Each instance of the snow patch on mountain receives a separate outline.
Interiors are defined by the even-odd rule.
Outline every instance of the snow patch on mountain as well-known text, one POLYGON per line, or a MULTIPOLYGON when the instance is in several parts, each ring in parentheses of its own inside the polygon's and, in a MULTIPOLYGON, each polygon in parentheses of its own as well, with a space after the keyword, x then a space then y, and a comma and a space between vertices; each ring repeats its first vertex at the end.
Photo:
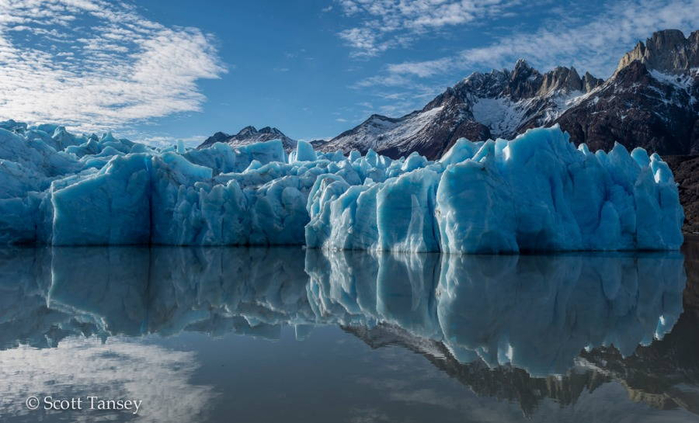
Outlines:
POLYGON ((418 132, 426 127, 435 120, 442 111, 444 107, 436 107, 424 112, 416 114, 405 120, 402 124, 391 129, 385 133, 384 138, 386 145, 394 145, 398 141, 413 136, 418 132))
POLYGON ((525 115, 526 109, 522 106, 521 102, 513 102, 507 98, 500 97, 498 98, 478 98, 472 107, 472 113, 475 120, 489 127, 492 135, 498 137, 511 133, 517 129, 525 115))
POLYGON ((378 115, 374 115, 355 129, 342 134, 323 146, 323 151, 341 150, 347 152, 354 149, 365 152, 371 149, 376 151, 393 147, 400 145, 404 140, 414 138, 418 133, 426 128, 435 121, 443 110, 441 106, 424 111, 412 113, 399 119, 393 119, 378 115))
POLYGON ((679 89, 687 91, 692 87, 694 80, 692 74, 696 74, 699 70, 699 69, 693 69, 691 73, 687 74, 672 74, 664 73, 660 71, 656 70, 650 70, 649 72, 653 78, 665 84, 671 85, 679 89))

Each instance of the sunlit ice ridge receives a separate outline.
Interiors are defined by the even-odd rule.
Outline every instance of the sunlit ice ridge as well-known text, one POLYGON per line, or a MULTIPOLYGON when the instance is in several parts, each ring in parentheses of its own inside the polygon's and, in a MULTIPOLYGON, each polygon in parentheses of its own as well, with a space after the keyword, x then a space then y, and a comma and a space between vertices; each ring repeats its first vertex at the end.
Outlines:
POLYGON ((461 138, 439 160, 430 161, 416 153, 394 160, 371 151, 367 153, 315 152, 311 144, 301 141, 288 153, 279 139, 235 148, 222 142, 203 149, 188 149, 181 143, 168 148, 156 148, 108 135, 77 136, 56 125, 29 126, 8 120, 0 124, 0 241, 4 244, 96 245, 150 244, 185 245, 302 245, 322 249, 460 253, 511 253, 537 251, 611 250, 677 250, 683 242, 681 228, 684 216, 671 170, 661 158, 638 147, 630 153, 618 143, 610 152, 592 152, 582 143, 577 149, 560 127, 532 129, 510 141, 501 139, 475 143, 461 138))

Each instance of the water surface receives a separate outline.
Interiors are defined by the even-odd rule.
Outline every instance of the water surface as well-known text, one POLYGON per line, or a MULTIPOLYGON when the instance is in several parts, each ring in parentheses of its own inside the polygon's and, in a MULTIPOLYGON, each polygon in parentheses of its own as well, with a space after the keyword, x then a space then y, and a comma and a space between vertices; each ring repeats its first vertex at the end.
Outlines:
POLYGON ((699 250, 691 241, 682 253, 609 253, 521 256, 469 256, 426 254, 371 254, 363 252, 325 252, 295 248, 193 248, 153 247, 21 248, 0 250, 0 422, 106 421, 259 422, 435 422, 530 421, 541 422, 699 422, 699 289, 693 275, 699 250), (29 410, 24 403, 29 396, 62 398, 142 399, 140 412, 81 410, 55 411, 29 410))

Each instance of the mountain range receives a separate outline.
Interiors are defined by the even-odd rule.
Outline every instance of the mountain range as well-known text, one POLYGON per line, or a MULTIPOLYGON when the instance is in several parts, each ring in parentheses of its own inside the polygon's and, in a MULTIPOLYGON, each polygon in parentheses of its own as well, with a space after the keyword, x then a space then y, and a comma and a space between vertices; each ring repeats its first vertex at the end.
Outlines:
MULTIPOLYGON (((326 142, 313 142, 320 150, 348 152, 355 149, 363 153, 370 148, 381 154, 396 158, 416 151, 430 159, 438 159, 461 136, 475 141, 493 138, 510 139, 530 128, 557 124, 570 133, 575 144, 585 142, 593 150, 611 148, 616 140, 629 148, 640 146, 663 155, 692 154, 699 152, 699 30, 687 37, 679 30, 666 30, 657 32, 623 56, 612 76, 603 81, 587 72, 581 77, 575 68, 559 67, 542 74, 520 58, 512 70, 494 70, 488 73, 474 73, 437 96, 423 108, 401 117, 395 118, 375 114, 359 125, 326 142)), ((234 136, 218 133, 206 140, 202 147, 220 141, 238 145, 281 137, 288 148, 293 148, 294 141, 275 128, 246 127, 234 136)))
MULTIPOLYGON (((644 42, 640 42, 621 58, 614 73, 604 81, 586 72, 581 76, 575 68, 559 66, 545 73, 540 72, 520 58, 512 70, 496 70, 486 73, 476 72, 441 93, 421 109, 397 118, 374 114, 357 126, 327 141, 312 141, 316 150, 349 152, 354 149, 364 153, 370 149, 396 159, 416 151, 429 159, 439 159, 461 136, 474 141, 496 138, 510 139, 532 127, 559 125, 569 133, 574 144, 586 143, 591 150, 610 150, 616 141, 631 149, 639 146, 662 155, 672 166, 680 186, 680 194, 687 216, 686 229, 691 232, 699 231, 699 177, 695 177, 699 165, 699 121, 699 31, 694 31, 687 38, 682 31, 670 29, 656 32, 644 42)), ((217 133, 205 141, 200 148, 218 142, 241 145, 278 138, 283 140, 286 150, 292 150, 297 142, 275 128, 246 127, 236 135, 217 133)))
POLYGON ((198 148, 206 148, 218 142, 226 143, 235 147, 273 140, 277 139, 281 140, 286 150, 290 151, 296 146, 297 141, 288 137, 277 128, 265 127, 258 130, 253 126, 247 126, 234 135, 230 135, 223 132, 218 132, 205 140, 198 148))
POLYGON ((524 60, 518 61, 513 70, 495 70, 489 73, 474 73, 435 98, 422 109, 396 119, 374 115, 358 126, 337 136, 322 147, 326 150, 364 150, 371 148, 380 153, 393 157, 404 156, 415 150, 430 159, 437 159, 462 136, 475 141, 496 138, 510 139, 532 127, 560 125, 576 144, 585 142, 593 150, 610 149, 616 141, 630 148, 640 146, 662 155, 695 154, 699 152, 699 30, 686 38, 680 30, 666 30, 654 34, 645 43, 641 42, 621 59, 616 70, 610 78, 603 81, 586 72, 581 78, 575 68, 559 67, 543 74, 529 66, 524 60))

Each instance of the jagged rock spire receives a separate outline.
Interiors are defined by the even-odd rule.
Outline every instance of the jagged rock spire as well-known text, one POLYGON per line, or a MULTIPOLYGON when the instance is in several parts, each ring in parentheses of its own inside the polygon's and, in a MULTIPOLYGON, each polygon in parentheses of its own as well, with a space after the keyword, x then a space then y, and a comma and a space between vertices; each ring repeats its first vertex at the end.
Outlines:
POLYGON ((631 63, 637 60, 644 64, 649 69, 674 74, 683 72, 691 68, 699 67, 699 31, 695 31, 686 39, 683 32, 675 29, 670 29, 656 32, 644 42, 639 42, 634 49, 624 55, 618 64, 617 72, 631 63))

